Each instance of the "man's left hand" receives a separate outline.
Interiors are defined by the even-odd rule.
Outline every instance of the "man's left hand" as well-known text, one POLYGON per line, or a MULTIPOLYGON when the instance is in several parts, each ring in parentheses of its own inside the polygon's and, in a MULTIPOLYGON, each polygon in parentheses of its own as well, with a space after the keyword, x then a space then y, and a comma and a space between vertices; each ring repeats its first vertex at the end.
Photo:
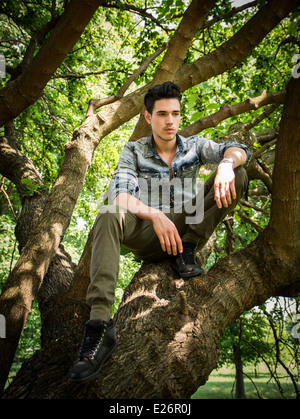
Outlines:
POLYGON ((233 169, 233 165, 229 162, 223 162, 218 167, 217 172, 214 183, 215 199, 218 208, 222 208, 222 205, 227 208, 231 204, 232 200, 236 198, 235 181, 235 173, 233 169))

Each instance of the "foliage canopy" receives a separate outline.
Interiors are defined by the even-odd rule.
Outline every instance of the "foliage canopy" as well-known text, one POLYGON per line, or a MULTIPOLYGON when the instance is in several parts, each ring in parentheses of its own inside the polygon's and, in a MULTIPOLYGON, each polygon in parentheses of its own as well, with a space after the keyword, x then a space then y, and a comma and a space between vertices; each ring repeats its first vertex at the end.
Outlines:
MULTIPOLYGON (((85 119, 85 114, 91 98, 104 98, 116 95, 129 78, 149 56, 169 42, 190 2, 186 0, 166 1, 134 1, 123 2, 116 0, 99 7, 80 38, 45 87, 40 98, 14 119, 14 140, 18 148, 34 165, 42 178, 43 188, 51 190, 65 156, 65 146, 71 139, 74 131, 85 119)), ((289 16, 281 21, 247 56, 242 63, 227 71, 186 90, 183 95, 181 128, 218 111, 223 104, 234 105, 259 96, 263 90, 274 93, 284 90, 295 64, 292 58, 299 50, 299 9, 295 9, 289 16)), ((14 1, 3 1, 0 7, 0 53, 6 59, 6 78, 0 79, 0 88, 4 87, 11 79, 16 78, 27 62, 23 59, 31 48, 37 54, 65 9, 68 2, 60 0, 56 2, 45 0, 38 2, 14 1)), ((93 160, 64 238, 63 244, 74 262, 78 262, 93 224, 100 203, 117 163, 122 147, 130 138, 139 117, 135 117, 105 137, 95 151, 93 160)), ((207 270, 222 257, 251 243, 268 224, 271 201, 270 192, 261 179, 253 178, 250 183, 248 203, 239 206, 227 223, 221 225, 218 229, 215 241, 205 261, 207 270)), ((240 30, 266 2, 255 1, 240 10, 234 10, 229 0, 217 1, 211 9, 203 27, 197 33, 181 65, 186 65, 210 53, 240 30)), ((20 197, 14 184, 3 177, 0 199, 0 228, 3 238, 0 244, 0 260, 1 268, 0 285, 4 283, 18 257, 17 243, 14 237, 14 227, 21 213, 24 196, 20 197)), ((225 119, 221 122, 204 130, 199 134, 217 141, 226 134, 234 123, 252 124, 250 134, 252 151, 257 152, 267 141, 260 142, 268 133, 277 132, 282 110, 282 104, 263 115, 261 108, 225 119), (261 120, 253 124, 257 117, 261 120)), ((121 257, 121 266, 117 292, 116 309, 125 288, 140 264, 128 254, 121 257)), ((151 81, 167 49, 157 56, 131 84, 127 93, 132 92, 151 81)), ((269 174, 273 169, 275 144, 270 144, 260 157, 260 163, 269 174)), ((21 181, 27 188, 27 196, 32 196, 41 189, 30 180, 25 178, 21 181)), ((258 329, 263 332, 266 328, 265 320, 254 316, 258 329)), ((245 360, 257 361, 255 354, 244 349, 245 360)), ((18 355, 23 358, 27 349, 21 342, 18 355)), ((40 327, 40 320, 34 322, 36 335, 40 327)), ((207 178, 211 173, 202 171, 201 176, 207 178)), ((6 129, 2 126, 0 134, 4 135, 6 129)), ((226 352, 226 333, 223 343, 226 352)), ((246 316, 243 323, 251 322, 246 316)))

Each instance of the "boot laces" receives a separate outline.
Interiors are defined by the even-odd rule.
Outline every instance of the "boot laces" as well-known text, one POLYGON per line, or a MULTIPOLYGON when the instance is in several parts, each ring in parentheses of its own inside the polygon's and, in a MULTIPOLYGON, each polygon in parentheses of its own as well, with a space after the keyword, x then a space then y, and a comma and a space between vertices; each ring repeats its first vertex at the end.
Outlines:
POLYGON ((183 253, 180 254, 180 259, 183 264, 187 265, 191 265, 195 264, 195 259, 194 254, 195 246, 193 245, 189 245, 185 244, 184 247, 183 253))
POLYGON ((93 358, 97 351, 101 343, 106 330, 107 326, 106 324, 100 327, 90 326, 92 325, 87 324, 86 327, 84 336, 80 350, 79 354, 79 358, 85 358, 83 357, 93 358))

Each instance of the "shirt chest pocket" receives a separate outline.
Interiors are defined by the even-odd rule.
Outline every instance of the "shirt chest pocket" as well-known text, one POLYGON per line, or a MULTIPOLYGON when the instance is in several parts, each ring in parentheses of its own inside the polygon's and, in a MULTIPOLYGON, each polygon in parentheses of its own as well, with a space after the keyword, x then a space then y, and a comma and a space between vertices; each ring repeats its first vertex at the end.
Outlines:
POLYGON ((148 171, 141 171, 138 175, 138 182, 140 185, 141 187, 144 183, 144 185, 148 185, 150 186, 152 181, 153 182, 157 181, 161 178, 161 174, 159 172, 155 171, 151 171, 147 170, 148 171), (154 180, 151 180, 152 179, 154 180))
POLYGON ((138 180, 140 188, 140 198, 142 202, 146 203, 147 199, 147 205, 157 208, 166 202, 168 202, 170 207, 170 182, 168 173, 163 173, 143 171, 144 172, 140 172, 138 180))
POLYGON ((182 178, 194 178, 198 176, 200 165, 198 162, 192 162, 194 163, 186 164, 182 165, 178 171, 178 175, 182 178))
POLYGON ((140 198, 144 203, 147 199, 148 203, 146 204, 150 205, 150 201, 151 192, 154 186, 160 183, 161 175, 159 172, 146 170, 147 171, 141 171, 138 175, 138 181, 140 193, 140 198))

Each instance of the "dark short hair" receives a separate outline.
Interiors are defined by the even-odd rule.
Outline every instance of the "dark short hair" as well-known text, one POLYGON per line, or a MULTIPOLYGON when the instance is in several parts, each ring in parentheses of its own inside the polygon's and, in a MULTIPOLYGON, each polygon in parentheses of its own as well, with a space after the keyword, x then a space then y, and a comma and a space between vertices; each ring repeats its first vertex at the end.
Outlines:
POLYGON ((169 81, 167 81, 162 84, 158 85, 156 85, 150 88, 144 98, 144 103, 147 110, 151 115, 154 107, 155 100, 156 101, 161 99, 170 98, 177 98, 180 103, 181 99, 182 95, 181 95, 179 86, 169 81))

